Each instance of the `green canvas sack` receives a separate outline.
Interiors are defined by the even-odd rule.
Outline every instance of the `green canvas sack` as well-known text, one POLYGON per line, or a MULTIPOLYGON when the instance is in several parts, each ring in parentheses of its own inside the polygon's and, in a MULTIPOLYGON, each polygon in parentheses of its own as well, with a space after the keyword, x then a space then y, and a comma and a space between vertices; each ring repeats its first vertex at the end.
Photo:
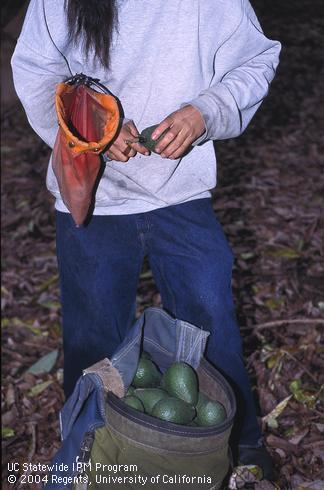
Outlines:
MULTIPOLYGON (((81 411, 100 411, 102 423, 95 417, 96 422, 88 425, 78 456, 79 471, 74 475, 75 481, 72 488, 76 490, 102 490, 108 488, 135 490, 142 489, 151 490, 166 489, 201 489, 216 490, 222 488, 222 483, 230 468, 230 453, 228 443, 235 413, 235 399, 232 389, 220 373, 203 357, 208 333, 188 323, 172 318, 160 308, 148 308, 137 321, 129 334, 111 360, 105 359, 85 370, 78 390, 78 397, 71 398, 69 407, 82 406, 81 411), (199 390, 212 399, 221 402, 225 408, 227 417, 220 425, 211 427, 197 427, 177 425, 155 418, 131 408, 121 400, 131 383, 136 371, 141 349, 149 353, 163 373, 173 362, 180 361, 186 362, 196 369, 199 381, 199 390), (80 385, 87 382, 87 393, 95 394, 94 403, 82 399, 80 385), (90 387, 89 380, 97 386, 93 391, 90 387)), ((62 417, 67 439, 72 437, 74 423, 79 423, 80 415, 75 420, 67 420, 68 410, 63 411, 62 417)))
MULTIPOLYGON (((226 422, 215 428, 207 428, 179 426, 156 419, 130 408, 114 395, 110 393, 107 398, 106 412, 108 424, 96 430, 91 453, 92 466, 88 474, 92 490, 101 490, 105 488, 150 489, 219 489, 229 469, 230 461, 228 441, 232 425, 232 417, 228 416, 226 422), (121 471, 117 470, 116 464, 124 465, 121 471), (119 483, 111 484, 119 478, 119 483)), ((217 371, 213 369, 207 361, 202 359, 198 371, 200 390, 209 397, 222 403, 225 407, 228 415, 233 415, 233 401, 227 385, 217 371)))

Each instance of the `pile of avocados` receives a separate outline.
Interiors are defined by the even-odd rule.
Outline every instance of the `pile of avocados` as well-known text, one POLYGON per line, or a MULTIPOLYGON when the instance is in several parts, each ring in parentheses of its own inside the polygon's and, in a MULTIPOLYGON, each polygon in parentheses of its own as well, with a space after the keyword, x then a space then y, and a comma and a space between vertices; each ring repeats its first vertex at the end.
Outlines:
POLYGON ((184 362, 175 362, 162 374, 152 360, 149 354, 144 351, 140 358, 136 373, 134 377, 131 385, 122 401, 126 404, 134 409, 159 419, 176 424, 197 427, 211 427, 221 424, 226 418, 226 412, 224 407, 221 403, 212 400, 199 391, 197 374, 193 368, 188 364, 184 362))

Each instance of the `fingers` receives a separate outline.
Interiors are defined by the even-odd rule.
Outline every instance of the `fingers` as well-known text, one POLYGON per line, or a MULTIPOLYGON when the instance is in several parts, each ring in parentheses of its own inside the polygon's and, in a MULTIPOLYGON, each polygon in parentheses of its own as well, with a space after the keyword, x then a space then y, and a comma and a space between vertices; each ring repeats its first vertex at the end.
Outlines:
POLYGON ((191 138, 188 137, 184 139, 180 137, 178 141, 176 140, 164 150, 164 158, 175 159, 177 159, 181 157, 187 151, 191 144, 191 138))
POLYGON ((190 105, 188 105, 172 113, 160 123, 160 124, 152 134, 152 138, 155 139, 160 137, 165 130, 166 133, 156 145, 155 151, 165 158, 175 159, 183 155, 185 151, 189 149, 190 145, 204 132, 205 128, 204 120, 201 114, 197 109, 190 105))
POLYGON ((177 158, 190 146, 191 142, 189 131, 182 127, 178 124, 174 124, 172 128, 168 130, 164 137, 159 142, 156 146, 155 150, 158 154, 159 152, 163 158, 177 158))
POLYGON ((129 159, 130 157, 135 156, 135 151, 133 155, 132 156, 129 152, 128 155, 126 150, 126 153, 124 153, 117 148, 115 146, 113 149, 109 149, 106 153, 108 157, 112 160, 114 160, 124 162, 126 163, 129 159))
POLYGON ((189 132, 179 115, 179 111, 176 111, 163 120, 155 130, 152 135, 152 140, 159 138, 165 130, 166 132, 162 139, 156 144, 155 151, 160 154, 164 158, 177 158, 181 155, 180 151, 182 152, 189 147, 191 141, 188 140, 189 132))
MULTIPOLYGON (((131 140, 138 137, 139 133, 133 121, 130 121, 125 124, 124 128, 126 133, 127 129, 129 131, 129 135, 125 134, 125 140, 129 139, 131 140)), ((139 143, 128 143, 129 146, 136 152, 138 152, 146 156, 147 156, 151 153, 144 146, 139 143)))
POLYGON ((137 152, 139 152, 147 156, 149 153, 147 149, 138 143, 130 144, 124 142, 138 137, 139 133, 133 121, 128 121, 122 128, 116 139, 106 152, 107 155, 110 159, 123 162, 127 162, 130 158, 135 156, 137 152))
POLYGON ((128 131, 133 138, 135 138, 139 136, 139 133, 133 121, 131 120, 130 120, 123 126, 122 130, 123 132, 127 132, 128 131))
POLYGON ((155 148, 158 153, 160 149, 161 158, 168 158, 172 159, 177 158, 189 147, 191 142, 189 137, 184 133, 180 131, 176 136, 170 134, 168 138, 164 138, 160 141, 162 145, 161 148, 155 148))
POLYGON ((173 126, 174 122, 172 115, 170 115, 164 119, 158 126, 154 131, 152 134, 152 139, 155 140, 159 138, 162 134, 165 131, 173 126))
POLYGON ((144 146, 139 143, 129 143, 129 145, 134 151, 142 154, 146 156, 148 156, 150 153, 144 146))
POLYGON ((163 137, 156 145, 155 150, 157 153, 161 153, 161 156, 166 156, 166 152, 165 154, 166 149, 170 144, 175 142, 175 140, 181 138, 179 134, 179 132, 176 127, 174 127, 169 129, 163 137))
POLYGON ((157 144, 155 148, 156 152, 161 154, 162 157, 170 157, 171 153, 175 151, 184 140, 183 136, 176 130, 178 129, 174 127, 168 130, 165 135, 157 144), (171 148, 171 152, 169 151, 171 148))
POLYGON ((119 161, 126 162, 132 157, 136 156, 136 151, 124 142, 124 140, 120 138, 117 138, 113 144, 111 145, 106 153, 110 159, 119 161))

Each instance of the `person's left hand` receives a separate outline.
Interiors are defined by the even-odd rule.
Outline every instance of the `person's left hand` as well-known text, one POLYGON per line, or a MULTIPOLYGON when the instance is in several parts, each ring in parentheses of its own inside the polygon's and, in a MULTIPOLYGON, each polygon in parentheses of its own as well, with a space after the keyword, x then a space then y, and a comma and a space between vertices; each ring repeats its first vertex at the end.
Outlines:
POLYGON ((188 105, 172 113, 164 119, 154 131, 151 139, 156 140, 167 128, 168 130, 163 138, 157 144, 155 148, 156 152, 161 154, 162 158, 178 159, 187 150, 194 141, 204 133, 205 129, 205 125, 204 120, 199 110, 192 106, 188 105))

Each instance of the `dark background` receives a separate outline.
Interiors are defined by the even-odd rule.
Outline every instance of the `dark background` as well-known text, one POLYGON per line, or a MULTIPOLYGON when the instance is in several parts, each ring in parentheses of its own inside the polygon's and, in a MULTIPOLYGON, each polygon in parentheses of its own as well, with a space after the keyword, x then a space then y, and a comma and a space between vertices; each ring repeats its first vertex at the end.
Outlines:
MULTIPOLYGON (((266 443, 280 470, 279 488, 324 488, 323 461, 323 392, 320 387, 323 382, 323 314, 324 306, 323 273, 323 141, 323 92, 324 10, 322 0, 307 1, 253 0, 253 5, 267 36, 281 41, 283 45, 280 65, 268 97, 242 137, 217 143, 219 177, 217 189, 214 194, 214 206, 236 256, 233 278, 234 293, 244 344, 247 363, 253 381, 266 443)), ((2 299, 3 375, 2 393, 4 466, 9 462, 48 462, 59 446, 58 411, 63 403, 60 310, 55 250, 53 200, 46 190, 44 181, 49 151, 29 127, 22 109, 14 94, 9 62, 24 14, 23 1, 2 1, 1 35, 2 39, 2 210, 3 266, 2 299), (26 372, 33 364, 49 353, 52 359, 39 375, 26 372)), ((138 290, 138 315, 146 306, 162 304, 146 263, 138 290)))

